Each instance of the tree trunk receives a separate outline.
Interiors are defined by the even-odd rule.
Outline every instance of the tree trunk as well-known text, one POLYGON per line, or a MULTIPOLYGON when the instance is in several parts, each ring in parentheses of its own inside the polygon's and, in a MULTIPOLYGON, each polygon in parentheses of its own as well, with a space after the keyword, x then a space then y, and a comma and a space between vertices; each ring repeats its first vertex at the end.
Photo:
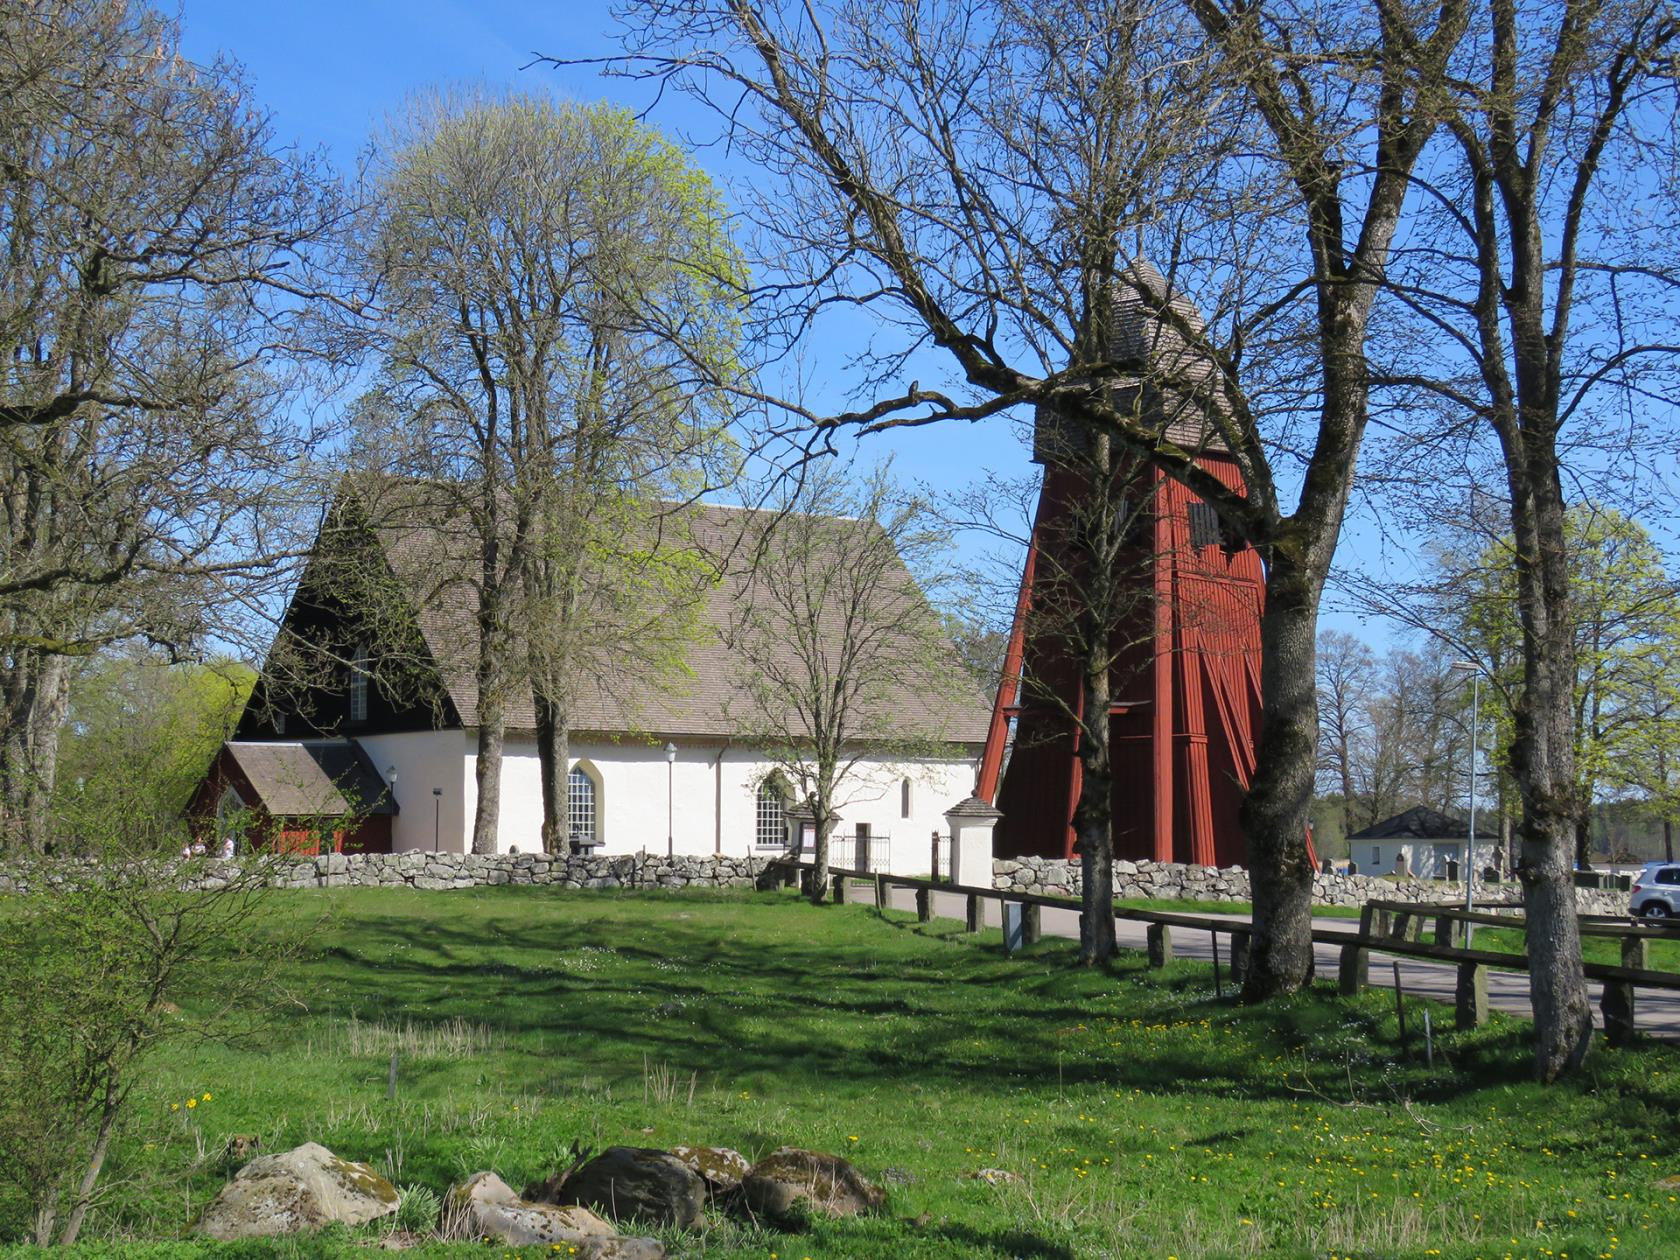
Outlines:
POLYGON ((500 784, 505 728, 504 712, 499 699, 484 701, 481 697, 475 768, 477 799, 471 848, 473 854, 491 854, 496 853, 499 825, 500 784))
POLYGON ((33 1218, 33 1229, 36 1246, 43 1248, 50 1247, 57 1218, 57 1207, 49 1202, 38 1207, 33 1218))
POLYGON ((829 881, 829 848, 832 831, 837 821, 825 795, 819 794, 815 807, 816 816, 813 861, 809 889, 809 897, 813 904, 822 905, 827 897, 829 881))
MULTIPOLYGON (((1575 766, 1575 709, 1576 655, 1565 530, 1565 509, 1551 424, 1530 416, 1514 433, 1509 425, 1502 430, 1510 487, 1519 611, 1524 633, 1524 685, 1516 705, 1511 761, 1522 800, 1520 879, 1524 889, 1531 997, 1535 1028, 1535 1069, 1539 1080, 1549 1083, 1580 1066, 1591 1049, 1592 1018, 1580 944, 1572 867, 1582 809, 1575 766)), ((1520 368, 1545 360, 1518 355, 1520 368)))
POLYGON ((103 1104, 99 1130, 78 1188, 74 1203, 58 1241, 60 1245, 69 1246, 75 1242, 93 1200, 94 1191, 108 1154, 122 1102, 122 1095, 116 1088, 114 1080, 108 1084, 103 1104))
POLYGON ((544 852, 559 855, 567 852, 569 840, 569 716, 562 705, 539 689, 534 695, 537 745, 543 806, 542 845, 544 852))
POLYGON ((1590 860, 1591 840, 1591 820, 1589 810, 1583 809, 1576 820, 1574 842, 1574 864, 1577 869, 1586 870, 1592 869, 1590 860))
POLYGON ((69 671, 64 657, 28 650, 18 653, 5 681, 4 734, 0 744, 0 848, 17 848, 29 852, 41 852, 47 843, 60 731, 67 711, 69 694, 69 671))
POLYGON ((1321 584, 1279 549, 1272 558, 1267 586, 1267 603, 1261 623, 1263 736, 1258 742, 1257 767, 1240 816, 1249 847, 1249 865, 1254 904, 1253 931, 1243 997, 1250 1002, 1297 990, 1310 981, 1313 963, 1311 935, 1312 875, 1304 838, 1313 791, 1317 727, 1317 696, 1315 683, 1316 617, 1321 584))
POLYGON ((1079 965, 1098 966, 1115 955, 1117 944, 1113 907, 1112 772, 1109 712, 1112 699, 1107 643, 1089 653, 1084 672, 1083 725, 1080 735, 1081 792, 1073 816, 1080 856, 1082 883, 1079 965))

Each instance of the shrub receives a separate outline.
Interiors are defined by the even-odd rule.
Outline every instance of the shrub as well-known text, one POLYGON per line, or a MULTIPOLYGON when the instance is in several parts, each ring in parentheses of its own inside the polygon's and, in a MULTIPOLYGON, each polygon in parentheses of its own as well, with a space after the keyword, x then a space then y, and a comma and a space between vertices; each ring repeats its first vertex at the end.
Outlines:
POLYGON ((25 1232, 40 1246, 74 1241, 97 1198, 100 1175, 124 1117, 126 1101, 161 1041, 228 1034, 235 1010, 250 1010, 282 945, 272 937, 258 944, 252 929, 271 872, 265 862, 247 861, 236 867, 206 859, 160 859, 157 852, 177 839, 172 829, 140 819, 80 820, 79 851, 99 855, 57 869, 44 858, 22 872, 30 890, 0 913, 0 1192, 0 1215, 23 1214, 25 1221, 0 1219, 0 1237, 25 1232))

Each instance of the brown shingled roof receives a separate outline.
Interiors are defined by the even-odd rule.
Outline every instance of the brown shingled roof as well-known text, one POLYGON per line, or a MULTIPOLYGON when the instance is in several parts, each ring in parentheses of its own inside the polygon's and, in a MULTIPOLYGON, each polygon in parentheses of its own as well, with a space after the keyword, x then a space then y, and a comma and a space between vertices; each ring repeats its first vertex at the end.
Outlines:
MULTIPOLYGON (((628 678, 589 678, 578 689, 571 725, 575 734, 643 733, 654 736, 728 738, 738 735, 747 698, 737 659, 724 642, 732 612, 752 596, 751 544, 774 514, 700 502, 671 508, 657 527, 671 539, 707 558, 718 577, 704 594, 695 637, 686 654, 687 677, 651 684, 628 678)), ((420 629, 462 723, 471 728, 478 720, 476 587, 471 579, 478 543, 467 523, 425 499, 418 488, 383 509, 375 532, 395 575, 416 609, 420 629)), ((898 679, 889 705, 876 714, 882 736, 925 738, 975 746, 985 740, 990 706, 966 675, 898 679)), ((535 727, 534 705, 528 685, 520 685, 505 705, 508 730, 526 733, 535 727)), ((912 576, 900 566, 905 590, 921 601, 912 576)), ((875 528, 871 522, 840 521, 844 530, 875 528)))
POLYGON ((259 797, 259 803, 268 813, 278 817, 332 815, 351 813, 392 814, 396 812, 385 782, 358 743, 353 740, 296 740, 288 741, 234 741, 223 745, 259 797))

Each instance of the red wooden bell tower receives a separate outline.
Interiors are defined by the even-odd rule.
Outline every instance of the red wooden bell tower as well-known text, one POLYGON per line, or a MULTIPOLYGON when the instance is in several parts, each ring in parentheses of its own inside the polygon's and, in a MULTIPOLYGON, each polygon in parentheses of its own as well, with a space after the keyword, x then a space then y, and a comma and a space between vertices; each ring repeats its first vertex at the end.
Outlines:
MULTIPOLYGON (((1247 863, 1238 812, 1252 775, 1260 720, 1260 623, 1264 594, 1264 570, 1253 547, 1224 545, 1216 516, 1196 496, 1158 470, 1137 463, 1118 474, 1126 495, 1144 506, 1126 549, 1124 580, 1144 586, 1131 625, 1117 628, 1123 642, 1112 673, 1113 833, 1115 857, 1226 866, 1247 863)), ((995 833, 997 856, 1073 857, 1071 821, 1082 783, 1072 712, 1083 712, 1083 688, 1075 661, 1034 616, 1034 580, 1060 568, 1061 528, 1085 484, 1081 473, 1055 456, 1056 417, 1040 414, 1034 460, 1044 465, 1043 485, 976 793, 1004 813, 995 833)), ((1159 381, 1210 381, 1211 369, 1139 299, 1140 289, 1199 326, 1200 316, 1145 262, 1127 269, 1118 283, 1115 319, 1116 354, 1166 360, 1159 381)), ((1210 389, 1199 406, 1181 390, 1135 380, 1121 384, 1177 445, 1195 452, 1199 465, 1239 492, 1246 490, 1236 463, 1206 418, 1210 389)))

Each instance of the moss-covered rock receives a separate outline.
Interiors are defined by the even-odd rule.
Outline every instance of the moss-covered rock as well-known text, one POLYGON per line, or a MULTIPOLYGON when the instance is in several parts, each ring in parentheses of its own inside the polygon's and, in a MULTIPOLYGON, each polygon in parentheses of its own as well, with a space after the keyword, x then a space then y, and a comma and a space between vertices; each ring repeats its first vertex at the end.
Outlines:
POLYGON ((198 1231, 219 1241, 297 1233, 336 1223, 354 1226, 395 1213, 400 1195, 391 1183, 366 1164, 345 1160, 317 1143, 307 1143, 292 1150, 254 1159, 243 1167, 204 1212, 197 1225, 198 1231))

